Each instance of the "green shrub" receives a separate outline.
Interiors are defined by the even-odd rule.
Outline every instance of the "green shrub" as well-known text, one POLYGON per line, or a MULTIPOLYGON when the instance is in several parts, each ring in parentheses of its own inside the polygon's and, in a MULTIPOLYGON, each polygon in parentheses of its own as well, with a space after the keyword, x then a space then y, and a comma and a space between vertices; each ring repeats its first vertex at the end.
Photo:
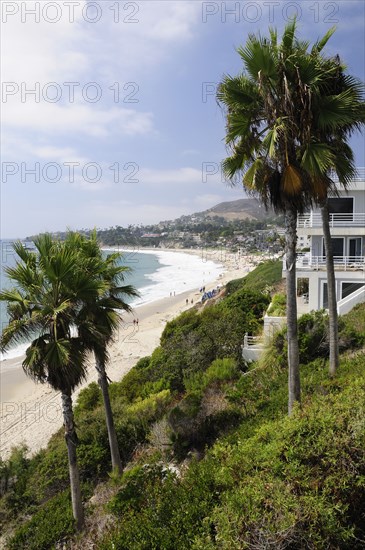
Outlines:
POLYGON ((28 490, 28 481, 31 474, 30 461, 27 457, 28 447, 24 445, 12 448, 10 456, 7 461, 1 461, 0 466, 0 470, 2 489, 1 493, 5 494, 3 501, 6 509, 5 518, 15 517, 17 513, 27 507, 33 500, 28 490))
POLYGON ((363 344, 365 340, 365 303, 361 303, 356 305, 352 310, 340 318, 344 321, 344 326, 352 330, 354 334, 356 334, 362 341, 363 344))
POLYGON ((279 293, 274 295, 271 303, 269 308, 267 312, 268 315, 273 316, 285 316, 286 314, 286 295, 284 294, 279 293))
POLYGON ((102 396, 101 391, 99 385, 95 382, 91 382, 87 387, 82 389, 79 394, 77 400, 74 412, 76 416, 83 411, 93 411, 94 409, 102 404, 102 396))
MULTIPOLYGON (((363 519, 365 512, 365 429, 364 411, 365 388, 364 354, 342 363, 336 380, 329 380, 322 361, 302 367, 302 377, 306 395, 311 394, 311 401, 307 398, 289 419, 286 410, 286 374, 279 369, 255 369, 237 381, 238 399, 252 400, 252 411, 232 434, 217 441, 200 462, 193 462, 181 478, 149 466, 138 469, 124 485, 115 505, 116 523, 101 545, 102 549, 148 548, 210 550, 221 548, 303 548, 324 550, 328 548, 361 549, 365 534, 363 519)), ((187 405, 185 412, 197 417, 204 397, 197 396, 187 405)), ((222 423, 228 423, 223 413, 222 423)))
POLYGON ((153 394, 143 400, 135 402, 128 407, 127 411, 129 414, 139 418, 144 422, 150 423, 157 418, 166 410, 166 406, 170 403, 171 399, 171 395, 169 390, 164 390, 156 394, 153 394))
POLYGON ((150 370, 149 368, 151 357, 145 357, 140 359, 134 367, 125 375, 121 381, 110 385, 110 394, 113 399, 120 398, 124 398, 129 402, 131 402, 135 399, 142 396, 141 392, 144 386, 150 379, 150 370))
POLYGON ((116 418, 115 424, 120 453, 123 464, 126 464, 130 459, 136 447, 145 442, 148 434, 148 427, 144 421, 138 418, 126 414, 125 416, 116 418))
POLYGON ((363 517, 365 510, 365 423, 362 405, 365 401, 364 374, 361 379, 346 380, 349 387, 342 388, 342 393, 314 396, 311 404, 296 412, 293 417, 265 423, 249 438, 239 438, 236 444, 219 443, 212 449, 212 456, 217 466, 217 482, 226 485, 227 489, 222 496, 221 506, 214 508, 207 524, 214 524, 214 537, 207 531, 192 548, 203 548, 203 540, 207 547, 217 548, 215 541, 224 541, 225 547, 319 548, 360 548, 364 534, 363 517))
MULTIPOLYGON (((323 310, 318 310, 301 316, 298 320, 298 330, 299 352, 300 360, 301 364, 306 364, 318 358, 328 358, 329 354, 329 318, 327 313, 323 310)), ((356 317, 353 315, 349 317, 339 317, 338 323, 339 335, 339 347, 341 352, 350 349, 361 347, 365 341, 364 334, 356 330, 353 325, 356 317)), ((282 330, 275 334, 270 346, 265 355, 264 363, 272 362, 280 366, 286 366, 287 362, 287 331, 285 326, 282 330)))
POLYGON ((226 292, 228 296, 243 288, 247 290, 254 290, 262 292, 276 284, 282 280, 282 262, 279 260, 268 260, 270 261, 263 262, 245 276, 245 277, 228 282, 226 286, 226 292))
POLYGON ((207 370, 204 374, 203 378, 205 386, 206 385, 218 382, 234 381, 239 376, 239 370, 237 364, 235 360, 231 358, 225 358, 221 359, 216 359, 207 370))
POLYGON ((232 280, 227 283, 225 288, 226 290, 226 296, 228 296, 245 287, 246 281, 246 276, 242 278, 232 280))
POLYGON ((23 549, 30 550, 46 550, 54 547, 55 542, 74 532, 74 522, 71 505, 70 492, 66 490, 51 499, 38 510, 29 521, 17 529, 15 533, 8 542, 7 548, 10 550, 19 550, 23 549))
POLYGON ((200 468, 198 474, 196 464, 193 462, 182 482, 173 471, 161 465, 152 465, 136 468, 124 479, 125 483, 121 490, 110 505, 114 513, 120 521, 115 524, 110 534, 105 537, 99 548, 105 550, 112 548, 116 550, 144 549, 185 550, 192 548, 193 541, 201 532, 204 518, 217 500, 217 493, 214 489, 212 472, 207 469, 200 468))
MULTIPOLYGON (((268 294, 264 294, 255 290, 243 288, 234 293, 220 303, 218 307, 221 309, 228 310, 236 309, 242 313, 248 322, 252 322, 251 317, 257 321, 261 320, 266 309, 270 302, 270 298, 268 294)), ((254 331, 248 327, 247 327, 248 332, 254 331)))
POLYGON ((36 470, 29 482, 29 490, 37 495, 37 500, 41 501, 45 498, 50 498, 56 493, 64 490, 67 488, 69 481, 67 450, 62 430, 52 437, 48 445, 46 452, 41 453, 36 470))
POLYGON ((168 322, 165 327, 161 336, 161 345, 163 346, 171 337, 175 338, 177 334, 188 334, 198 328, 201 322, 201 318, 197 311, 193 309, 189 309, 188 311, 184 312, 174 319, 168 322))
POLYGON ((116 515, 122 515, 127 511, 133 510, 138 511, 145 501, 147 487, 162 479, 163 475, 163 468, 161 464, 148 464, 143 466, 138 465, 127 471, 123 474, 121 482, 122 487, 112 499, 108 505, 108 510, 109 510, 116 515))

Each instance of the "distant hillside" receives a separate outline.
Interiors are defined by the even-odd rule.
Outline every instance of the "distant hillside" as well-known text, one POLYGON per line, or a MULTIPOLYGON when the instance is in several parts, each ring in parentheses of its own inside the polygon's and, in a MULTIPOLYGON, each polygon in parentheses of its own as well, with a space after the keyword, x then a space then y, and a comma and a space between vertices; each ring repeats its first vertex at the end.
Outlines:
POLYGON ((257 199, 246 198, 248 199, 240 199, 235 201, 223 202, 199 214, 205 217, 221 217, 229 221, 237 219, 241 220, 245 219, 254 220, 258 220, 260 221, 269 217, 275 217, 275 214, 273 210, 266 211, 266 209, 261 205, 257 199))

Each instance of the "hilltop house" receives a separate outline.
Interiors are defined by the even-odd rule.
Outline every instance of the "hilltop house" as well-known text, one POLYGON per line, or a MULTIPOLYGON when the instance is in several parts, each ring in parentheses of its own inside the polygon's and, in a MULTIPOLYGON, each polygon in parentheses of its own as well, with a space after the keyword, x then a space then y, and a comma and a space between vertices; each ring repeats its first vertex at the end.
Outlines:
MULTIPOLYGON (((365 169, 360 169, 358 178, 351 182, 346 191, 339 189, 339 195, 329 197, 330 223, 334 260, 338 309, 339 314, 344 314, 358 303, 365 302, 365 169)), ((297 230, 299 238, 303 237, 309 241, 309 252, 298 253, 296 266, 297 272, 297 291, 303 302, 308 304, 308 311, 328 308, 326 257, 322 228, 322 220, 319 208, 309 212, 298 216, 297 230)), ((285 260, 283 275, 285 276, 285 260)))
MULTIPOLYGON (((330 227, 333 249, 336 285, 337 308, 339 314, 344 314, 351 310, 358 303, 365 302, 365 169, 360 169, 358 178, 349 185, 347 191, 339 190, 338 196, 329 196, 330 227)), ((309 252, 298 252, 296 266, 298 305, 298 315, 314 310, 328 309, 326 257, 322 227, 322 219, 320 209, 316 208, 309 212, 298 216, 297 228, 298 238, 298 249, 304 245, 309 248, 309 252)), ((264 343, 285 323, 285 317, 272 317, 266 314, 264 318, 264 341, 260 338, 245 335, 244 343, 242 347, 242 355, 245 360, 250 362, 259 358, 263 350, 264 343)), ((286 276, 286 264, 284 256, 283 267, 283 277, 286 276)))

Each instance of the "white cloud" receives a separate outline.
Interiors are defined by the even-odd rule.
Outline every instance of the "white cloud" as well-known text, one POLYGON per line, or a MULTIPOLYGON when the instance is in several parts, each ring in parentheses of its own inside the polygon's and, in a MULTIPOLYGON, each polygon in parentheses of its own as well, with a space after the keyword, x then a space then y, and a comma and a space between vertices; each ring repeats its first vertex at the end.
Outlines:
MULTIPOLYGON (((168 4, 164 2, 158 2, 160 8, 156 13, 156 7, 148 6, 147 2, 143 9, 147 8, 149 17, 151 21, 147 35, 156 41, 173 42, 180 40, 187 40, 192 38, 192 28, 197 19, 198 11, 192 2, 181 2, 168 4), (158 17, 155 16, 158 12, 158 17)), ((199 5, 199 14, 201 9, 199 5)))
POLYGON ((75 149, 64 147, 44 146, 35 147, 32 152, 39 158, 49 159, 53 161, 59 160, 63 162, 66 158, 69 160, 77 155, 75 149))
MULTIPOLYGON (((177 185, 181 189, 189 187, 194 187, 198 190, 207 189, 216 191, 228 186, 228 182, 224 178, 221 171, 219 162, 203 162, 200 168, 190 167, 183 167, 172 169, 151 169, 141 168, 138 173, 139 180, 142 184, 166 187, 177 185)), ((241 189, 238 185, 237 189, 239 194, 241 189)), ((201 195, 205 197, 210 195, 201 195)))
POLYGON ((59 82, 61 78, 69 79, 78 75, 89 68, 90 61, 87 54, 87 49, 80 47, 86 39, 85 31, 82 26, 82 9, 86 4, 86 0, 79 0, 79 10, 75 10, 75 22, 70 24, 67 10, 63 2, 59 2, 60 7, 61 19, 53 24, 46 21, 47 13, 42 14, 44 3, 30 1, 22 2, 3 3, 3 10, 7 9, 4 4, 18 5, 18 11, 7 17, 2 25, 2 69, 4 81, 27 82, 44 82, 55 81, 59 82), (28 12, 37 7, 39 11, 39 22, 28 12))
POLYGON ((74 10, 63 2, 42 3, 29 1, 6 3, 19 7, 18 12, 7 17, 7 21, 2 26, 2 78, 4 83, 13 83, 20 89, 22 85, 31 90, 39 83, 41 91, 49 82, 55 82, 63 90, 62 101, 58 103, 41 102, 35 103, 31 95, 22 103, 20 92, 11 97, 3 105, 3 126, 8 130, 13 128, 20 139, 24 139, 23 130, 29 130, 37 133, 37 138, 44 134, 49 142, 54 136, 67 133, 70 137, 85 134, 95 137, 106 137, 115 133, 126 136, 147 134, 153 131, 153 116, 151 112, 140 111, 133 105, 128 109, 126 103, 110 106, 113 98, 109 87, 118 81, 122 86, 122 101, 133 89, 123 90, 123 84, 136 81, 136 75, 144 76, 146 71, 155 71, 163 59, 173 56, 173 47, 192 39, 192 28, 199 20, 200 8, 193 2, 131 2, 127 5, 117 2, 96 2, 102 13, 101 20, 93 24, 86 20, 94 16, 93 10, 85 12, 89 3, 84 0, 74 3, 74 10), (81 85, 96 81, 103 90, 103 103, 70 102, 64 87, 65 82, 77 82, 81 85), (57 11, 54 7, 46 8, 48 4, 59 5, 60 20, 52 24, 44 20, 54 18, 57 11), (40 21, 35 23, 35 17, 29 12, 37 6, 40 11, 40 21), (119 21, 115 21, 117 5, 119 10, 119 21), (74 18, 70 23, 70 14, 73 10, 74 18))
POLYGON ((31 130, 38 132, 52 133, 52 135, 73 133, 86 134, 97 137, 104 137, 114 133, 129 135, 141 135, 151 132, 153 127, 153 118, 152 113, 145 113, 130 109, 114 107, 109 109, 99 109, 86 105, 65 105, 46 103, 33 105, 29 102, 24 104, 13 101, 7 104, 3 111, 2 122, 4 126, 20 128, 31 130))
POLYGON ((170 184, 192 184, 202 182, 202 171, 198 169, 190 167, 181 167, 183 168, 171 169, 142 169, 139 173, 139 178, 142 183, 147 184, 159 184, 163 185, 170 184))

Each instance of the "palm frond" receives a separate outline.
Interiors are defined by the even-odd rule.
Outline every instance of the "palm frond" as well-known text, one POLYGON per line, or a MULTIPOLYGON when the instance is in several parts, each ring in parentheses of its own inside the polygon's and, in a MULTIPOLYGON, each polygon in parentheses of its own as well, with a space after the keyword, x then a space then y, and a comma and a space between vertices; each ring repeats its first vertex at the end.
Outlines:
POLYGON ((308 144, 303 154, 301 162, 301 167, 309 173, 310 173, 317 178, 330 171, 334 164, 335 157, 335 153, 330 146, 325 143, 312 142, 308 144))
POLYGON ((311 51, 312 55, 315 54, 320 53, 336 30, 337 26, 332 26, 326 33, 323 37, 317 40, 313 46, 311 51))
POLYGON ((282 179, 283 192, 289 197, 297 196, 301 194, 302 188, 302 180, 301 175, 296 167, 289 164, 284 170, 283 174, 282 179))
POLYGON ((243 60, 244 66, 247 72, 254 81, 258 81, 261 76, 271 80, 275 80, 277 75, 275 62, 272 53, 272 49, 269 43, 258 39, 254 35, 250 35, 245 47, 238 47, 237 51, 243 60))
POLYGON ((294 19, 288 23, 285 27, 282 37, 281 48, 282 50, 285 54, 287 56, 291 54, 293 50, 294 42, 296 27, 296 18, 292 18, 294 19))
POLYGON ((3 352, 7 351, 10 347, 14 345, 23 344, 32 339, 38 330, 42 329, 42 324, 36 320, 27 318, 20 319, 15 319, 11 320, 7 326, 3 330, 0 339, 0 350, 3 352))

